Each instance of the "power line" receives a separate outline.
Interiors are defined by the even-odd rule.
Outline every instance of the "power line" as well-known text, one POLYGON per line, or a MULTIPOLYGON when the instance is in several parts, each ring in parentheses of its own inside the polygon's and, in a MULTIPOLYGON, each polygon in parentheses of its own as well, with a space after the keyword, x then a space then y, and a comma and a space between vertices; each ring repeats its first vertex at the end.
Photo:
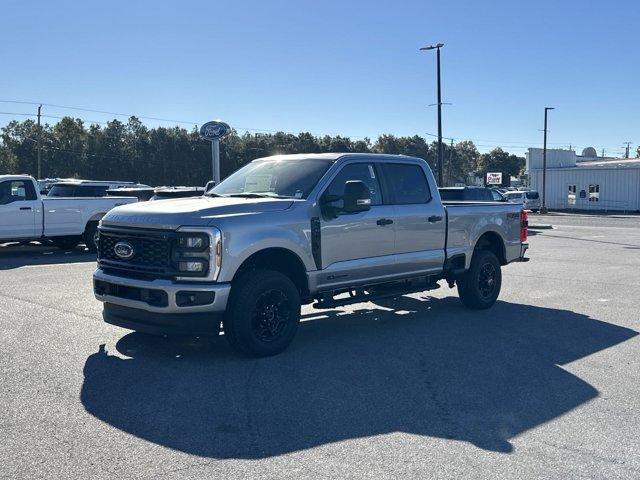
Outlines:
POLYGON ((38 102, 21 101, 11 100, 0 100, 0 103, 8 103, 32 105, 41 105, 56 108, 66 109, 111 115, 125 117, 135 117, 141 119, 176 123, 181 124, 197 125, 197 122, 164 118, 149 116, 141 116, 133 114, 121 113, 83 107, 71 106, 38 102))
POLYGON ((0 112, 0 115, 10 115, 29 116, 37 116, 37 114, 26 113, 18 112, 0 112))

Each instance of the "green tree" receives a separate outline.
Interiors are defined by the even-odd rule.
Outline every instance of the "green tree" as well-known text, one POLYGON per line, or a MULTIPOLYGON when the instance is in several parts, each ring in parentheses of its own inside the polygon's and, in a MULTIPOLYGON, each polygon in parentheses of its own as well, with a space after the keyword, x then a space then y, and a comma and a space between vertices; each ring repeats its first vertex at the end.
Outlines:
POLYGON ((488 153, 480 155, 478 173, 485 174, 492 171, 505 173, 514 176, 520 176, 525 166, 525 161, 524 157, 519 157, 504 151, 500 148, 496 148, 488 153))

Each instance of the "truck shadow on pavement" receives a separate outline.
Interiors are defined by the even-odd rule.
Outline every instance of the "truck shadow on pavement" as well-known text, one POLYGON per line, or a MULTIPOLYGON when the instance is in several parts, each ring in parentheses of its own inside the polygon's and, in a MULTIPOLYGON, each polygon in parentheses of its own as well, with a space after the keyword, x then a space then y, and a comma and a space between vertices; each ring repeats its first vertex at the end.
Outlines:
POLYGON ((340 310, 320 311, 306 315, 292 347, 279 356, 253 360, 236 356, 221 338, 211 342, 195 339, 165 339, 131 332, 120 339, 115 347, 126 359, 106 353, 104 346, 86 359, 81 400, 87 412, 119 429, 156 444, 203 457, 253 459, 265 458, 341 441, 396 432, 468 442, 488 451, 511 453, 510 438, 552 420, 597 397, 598 390, 560 366, 633 338, 637 332, 566 310, 544 308, 499 301, 490 311, 466 311, 455 296, 437 300, 422 296, 376 302, 373 307, 346 314, 340 310))
POLYGON ((0 244, 0 270, 6 270, 33 265, 48 265, 96 261, 96 253, 90 253, 83 245, 81 245, 67 251, 61 250, 52 245, 35 243, 24 244, 14 243, 8 244, 0 244))

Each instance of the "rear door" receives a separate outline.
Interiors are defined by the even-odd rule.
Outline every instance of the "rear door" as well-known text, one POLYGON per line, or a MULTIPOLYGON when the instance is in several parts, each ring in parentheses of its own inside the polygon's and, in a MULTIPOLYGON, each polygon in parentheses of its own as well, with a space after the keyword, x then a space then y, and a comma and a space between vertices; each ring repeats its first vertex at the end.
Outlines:
MULTIPOLYGON (((345 183, 350 180, 358 180, 363 182, 370 188, 372 201, 370 210, 353 214, 339 213, 335 217, 323 214, 320 218, 321 240, 321 254, 322 272, 319 278, 318 286, 322 289, 367 282, 389 275, 389 265, 393 265, 394 243, 394 232, 393 225, 387 222, 393 218, 394 210, 393 206, 383 204, 383 197, 376 167, 373 162, 356 161, 343 165, 320 196, 321 201, 332 196, 339 197, 343 196, 345 183)), ((341 205, 341 200, 332 204, 339 209, 341 205)))
POLYGON ((444 208, 438 197, 434 197, 423 167, 417 163, 399 163, 386 163, 382 164, 385 191, 389 195, 388 203, 394 206, 395 251, 396 255, 395 269, 398 274, 418 274, 438 272, 442 269, 445 257, 444 249, 446 225, 444 208))
POLYGON ((0 238, 9 239, 32 238, 39 236, 39 232, 36 227, 38 226, 37 220, 40 213, 40 201, 38 200, 36 192, 32 182, 27 180, 8 180, 0 183, 0 238))

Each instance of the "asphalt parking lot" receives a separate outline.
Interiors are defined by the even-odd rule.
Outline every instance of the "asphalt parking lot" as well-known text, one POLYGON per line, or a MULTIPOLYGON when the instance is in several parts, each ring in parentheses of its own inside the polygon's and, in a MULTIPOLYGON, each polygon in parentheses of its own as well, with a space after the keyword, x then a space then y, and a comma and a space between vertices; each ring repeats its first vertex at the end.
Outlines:
POLYGON ((292 347, 277 357, 250 360, 235 355, 224 341, 154 338, 106 325, 101 321, 101 305, 93 299, 90 282, 95 260, 79 249, 68 254, 45 246, 0 246, 0 478, 483 478, 640 478, 640 221, 640 217, 536 216, 536 221, 556 224, 556 229, 531 232, 530 262, 505 267, 501 297, 493 309, 477 313, 463 309, 454 290, 444 287, 436 291, 326 311, 304 308, 304 322, 292 347))

